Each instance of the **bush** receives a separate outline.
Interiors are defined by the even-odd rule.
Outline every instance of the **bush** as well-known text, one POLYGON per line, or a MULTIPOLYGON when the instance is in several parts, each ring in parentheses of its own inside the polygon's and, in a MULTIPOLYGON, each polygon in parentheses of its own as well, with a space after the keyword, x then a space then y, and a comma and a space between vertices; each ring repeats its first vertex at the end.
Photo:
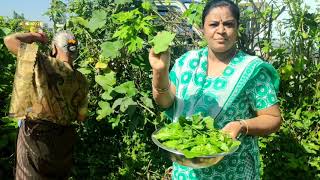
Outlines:
MULTIPOLYGON (((151 134, 157 127, 161 127, 164 123, 160 109, 153 104, 151 92, 151 72, 148 60, 149 41, 161 30, 171 31, 177 33, 171 53, 173 60, 188 50, 200 47, 206 44, 196 35, 181 35, 181 28, 189 31, 190 25, 186 25, 186 18, 192 23, 200 23, 200 15, 203 4, 192 4, 189 10, 182 15, 177 12, 170 12, 168 16, 163 16, 158 13, 152 4, 145 2, 126 0, 119 1, 81 0, 68 1, 66 6, 60 3, 53 3, 47 14, 56 22, 66 22, 65 26, 73 31, 81 43, 80 57, 76 60, 76 68, 88 77, 90 85, 90 93, 89 116, 86 122, 79 124, 77 129, 79 136, 75 152, 75 166, 73 170, 71 179, 161 179, 165 171, 172 164, 167 156, 151 142, 151 134), (57 5, 66 7, 67 12, 57 9, 57 5), (62 14, 69 13, 69 17, 62 14)), ((307 7, 301 6, 302 2, 296 0, 277 5, 263 1, 260 6, 249 4, 253 9, 241 4, 242 12, 242 23, 240 27, 239 42, 238 47, 250 53, 257 54, 273 64, 278 70, 281 76, 281 86, 279 96, 283 119, 283 124, 280 131, 269 136, 260 138, 262 179, 320 179, 320 147, 319 116, 320 110, 319 69, 319 12, 309 13, 307 7), (289 20, 276 23, 276 20, 282 12, 282 7, 288 7, 289 20), (275 31, 279 34, 277 39, 272 35, 275 31)), ((5 117, 8 109, 14 66, 14 59, 0 43, 0 54, 3 64, 0 74, 1 116, 5 117)), ((12 135, 3 137, 0 133, 2 146, 0 163, 4 165, 5 177, 10 177, 10 170, 13 164, 14 150, 12 135)), ((14 26, 8 26, 7 22, 1 21, 2 37, 7 30, 3 27, 9 27, 15 32, 18 28, 14 26)), ((13 122, 7 118, 2 118, 1 128, 13 122)), ((15 126, 11 127, 10 132, 14 132, 15 126)))

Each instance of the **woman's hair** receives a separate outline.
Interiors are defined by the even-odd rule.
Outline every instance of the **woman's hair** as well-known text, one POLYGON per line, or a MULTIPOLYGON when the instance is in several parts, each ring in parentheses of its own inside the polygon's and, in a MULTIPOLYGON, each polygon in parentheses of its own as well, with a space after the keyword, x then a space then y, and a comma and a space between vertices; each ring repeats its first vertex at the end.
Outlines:
POLYGON ((53 38, 52 43, 63 50, 64 52, 73 53, 76 51, 77 42, 74 35, 69 31, 61 31, 57 33, 56 33, 54 37, 53 38))
POLYGON ((219 7, 228 7, 230 10, 233 16, 237 21, 237 25, 239 26, 240 12, 239 8, 233 1, 229 0, 209 0, 206 4, 203 11, 202 16, 202 26, 204 26, 205 19, 206 17, 212 9, 219 7))

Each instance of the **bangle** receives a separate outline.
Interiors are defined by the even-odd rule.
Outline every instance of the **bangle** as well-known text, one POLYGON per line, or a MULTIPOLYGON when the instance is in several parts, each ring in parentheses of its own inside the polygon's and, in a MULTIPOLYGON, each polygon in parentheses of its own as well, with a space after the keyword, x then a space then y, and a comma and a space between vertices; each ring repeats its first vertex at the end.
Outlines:
POLYGON ((248 128, 249 130, 247 122, 244 120, 240 120, 239 122, 241 126, 241 128, 245 127, 243 125, 244 123, 246 127, 246 131, 245 135, 249 134, 248 133, 248 128))
POLYGON ((165 88, 157 88, 152 84, 153 89, 157 92, 157 93, 162 94, 166 92, 170 89, 171 84, 169 80, 169 83, 167 87, 165 88))

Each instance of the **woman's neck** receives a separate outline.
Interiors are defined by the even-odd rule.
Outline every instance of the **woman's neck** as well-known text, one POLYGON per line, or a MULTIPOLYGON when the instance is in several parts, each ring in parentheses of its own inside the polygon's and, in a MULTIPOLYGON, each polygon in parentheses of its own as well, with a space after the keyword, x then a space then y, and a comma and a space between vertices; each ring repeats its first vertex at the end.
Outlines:
POLYGON ((208 60, 214 62, 220 62, 228 64, 232 58, 236 55, 237 51, 236 47, 232 47, 232 48, 224 52, 216 52, 213 50, 209 48, 208 56, 208 60))

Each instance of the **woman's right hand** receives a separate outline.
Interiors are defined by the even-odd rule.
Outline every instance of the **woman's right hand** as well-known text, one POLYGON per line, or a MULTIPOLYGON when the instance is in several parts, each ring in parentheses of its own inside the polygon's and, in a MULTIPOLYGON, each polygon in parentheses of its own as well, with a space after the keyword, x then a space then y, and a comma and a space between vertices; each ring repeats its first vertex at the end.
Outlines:
POLYGON ((20 48, 21 43, 28 43, 39 42, 44 44, 48 43, 48 39, 46 35, 47 34, 41 33, 32 32, 28 33, 17 33, 9 35, 4 38, 4 43, 10 52, 11 52, 16 55, 18 54, 19 46, 20 48))
POLYGON ((16 38, 22 42, 26 43, 30 43, 37 42, 45 44, 48 43, 48 38, 46 34, 42 32, 28 32, 30 33, 25 33, 17 34, 16 38))
POLYGON ((48 43, 48 38, 46 34, 42 32, 35 32, 37 33, 32 33, 32 34, 34 37, 34 41, 36 41, 44 44, 48 43))
POLYGON ((155 54, 154 49, 152 48, 149 53, 149 62, 153 70, 160 72, 165 72, 169 70, 170 62, 170 55, 168 51, 159 54, 155 54))

